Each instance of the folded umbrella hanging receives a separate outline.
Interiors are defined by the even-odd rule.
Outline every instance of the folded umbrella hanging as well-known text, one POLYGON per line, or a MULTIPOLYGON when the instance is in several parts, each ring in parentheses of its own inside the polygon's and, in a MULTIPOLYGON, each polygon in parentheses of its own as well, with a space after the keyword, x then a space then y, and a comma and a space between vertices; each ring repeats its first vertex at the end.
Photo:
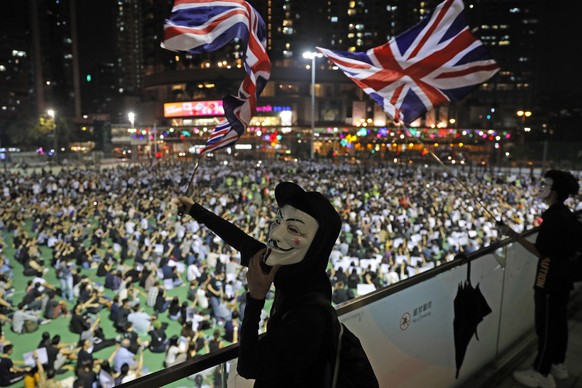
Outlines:
POLYGON ((467 280, 459 284, 457 294, 454 301, 454 319, 453 324, 455 348, 456 374, 456 378, 458 378, 460 369, 464 360, 467 349, 474 334, 478 341, 477 327, 484 317, 491 313, 492 311, 481 291, 478 284, 475 288, 472 286, 470 276, 470 262, 465 255, 460 255, 456 257, 464 258, 467 262, 467 280))

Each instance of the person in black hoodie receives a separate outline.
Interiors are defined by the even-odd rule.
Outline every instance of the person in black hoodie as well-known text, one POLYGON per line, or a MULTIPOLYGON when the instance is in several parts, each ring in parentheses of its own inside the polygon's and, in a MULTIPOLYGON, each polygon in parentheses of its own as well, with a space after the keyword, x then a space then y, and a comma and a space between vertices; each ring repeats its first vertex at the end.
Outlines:
POLYGON ((531 369, 513 372, 513 377, 520 383, 527 386, 554 387, 555 379, 568 379, 568 372, 564 364, 568 339, 567 307, 573 284, 564 273, 563 264, 575 250, 578 237, 573 226, 576 221, 573 213, 564 202, 571 195, 576 195, 579 190, 579 183, 571 173, 559 170, 550 170, 545 173, 539 192, 539 197, 550 206, 542 215, 542 221, 535 243, 530 242, 504 223, 499 228, 501 233, 513 238, 528 251, 538 258, 538 263, 534 285, 535 327, 538 338, 538 352, 531 369))
POLYGON ((331 304, 331 284, 326 272, 329 257, 340 231, 341 218, 328 200, 319 192, 307 192, 293 182, 283 182, 276 186, 275 197, 279 207, 276 220, 272 224, 266 244, 252 238, 234 225, 210 212, 187 197, 179 197, 183 211, 207 227, 241 253, 241 264, 248 267, 247 277, 249 292, 239 339, 240 345, 237 371, 241 376, 255 380, 254 387, 301 387, 324 386, 329 377, 328 363, 333 339, 329 338, 332 323, 327 309, 320 305, 306 302, 310 294, 319 293, 331 304), (265 302, 265 297, 274 281, 275 295, 265 337, 258 338, 260 314, 265 302))

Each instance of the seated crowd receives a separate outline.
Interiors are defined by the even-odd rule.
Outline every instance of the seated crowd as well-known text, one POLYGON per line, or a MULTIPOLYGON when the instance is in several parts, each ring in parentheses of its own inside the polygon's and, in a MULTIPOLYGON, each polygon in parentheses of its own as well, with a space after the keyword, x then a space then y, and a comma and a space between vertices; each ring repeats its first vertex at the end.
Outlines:
MULTIPOLYGON (((237 252, 189 217, 178 218, 173 198, 187 183, 189 164, 166 163, 149 170, 139 166, 78 170, 62 170, 56 175, 46 172, 1 174, 5 206, 0 208, 0 321, 3 332, 0 336, 0 387, 22 380, 30 387, 61 387, 58 375, 72 369, 75 387, 112 387, 159 368, 168 367, 235 342, 245 305, 245 272, 237 252), (46 359, 35 351, 26 368, 18 366, 12 356, 14 344, 5 336, 8 332, 29 337, 54 320, 65 322, 61 326, 78 336, 76 343, 61 343, 61 332, 43 332, 37 349, 46 349, 46 359), (162 365, 148 365, 148 354, 164 354, 162 365), (25 277, 27 289, 15 291, 14 277, 25 277), (98 360, 93 353, 109 348, 109 356, 98 360), (116 334, 108 337, 105 329, 112 328, 116 334), (181 329, 168 331, 171 323, 181 329)), ((457 253, 475 251, 498 239, 495 223, 468 193, 455 189, 455 178, 437 169, 375 167, 365 172, 362 167, 330 164, 273 162, 269 167, 239 161, 233 170, 220 163, 205 162, 198 175, 196 201, 264 241, 274 214, 273 188, 278 181, 293 180, 301 186, 327 194, 343 217, 342 231, 330 259, 329 275, 333 285, 333 301, 337 306, 355 297, 389 285, 453 259, 457 253)), ((477 174, 460 172, 462 179, 471 184, 489 210, 518 229, 539 225, 542 208, 531 190, 536 180, 528 176, 495 176, 485 172, 477 174)), ((215 374, 207 379, 218 386, 221 378, 215 374)))

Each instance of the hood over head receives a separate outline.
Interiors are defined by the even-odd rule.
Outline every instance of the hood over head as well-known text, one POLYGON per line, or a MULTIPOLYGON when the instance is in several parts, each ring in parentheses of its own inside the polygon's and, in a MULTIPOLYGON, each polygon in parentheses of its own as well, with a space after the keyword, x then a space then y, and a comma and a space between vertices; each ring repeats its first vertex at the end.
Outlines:
POLYGON ((309 292, 319 292, 331 299, 331 285, 326 270, 330 254, 339 235, 341 226, 341 218, 328 199, 318 192, 311 191, 307 192, 295 183, 289 182, 282 182, 275 187, 275 196, 278 206, 290 205, 312 216, 319 224, 316 234, 303 260, 297 264, 287 265, 280 268, 275 279, 276 289, 282 291, 286 299, 292 300, 309 292))

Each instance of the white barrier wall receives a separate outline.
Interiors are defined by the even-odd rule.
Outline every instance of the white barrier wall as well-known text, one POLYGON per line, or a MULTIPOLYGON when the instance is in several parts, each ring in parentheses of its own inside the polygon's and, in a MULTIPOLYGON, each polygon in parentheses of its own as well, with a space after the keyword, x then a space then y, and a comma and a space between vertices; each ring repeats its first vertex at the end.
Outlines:
POLYGON ((478 284, 492 311, 478 326, 477 331, 480 341, 473 337, 468 346, 458 379, 455 379, 455 352, 453 326, 454 314, 454 300, 458 290, 458 285, 467 278, 467 266, 463 265, 341 317, 341 321, 359 336, 369 356, 382 387, 451 387, 458 386, 495 359, 496 355, 522 336, 533 326, 533 283, 537 260, 515 243, 508 247, 499 250, 499 254, 488 254, 471 262, 471 280, 474 287, 478 284))
MULTIPOLYGON (((453 322, 455 317, 454 302, 459 285, 467 279, 467 265, 462 265, 340 317, 341 321, 359 337, 372 363, 381 387, 416 388, 421 387, 440 388, 460 386, 468 379, 494 360, 497 354, 505 350, 533 327, 533 284, 537 260, 517 244, 512 244, 493 254, 485 255, 471 262, 471 282, 474 287, 478 285, 492 311, 477 327, 478 341, 474 336, 468 346, 458 379, 455 378, 456 370, 453 322)), ((252 387, 252 382, 230 374, 228 387, 252 387)), ((533 242, 535 235, 528 238, 533 242)))

